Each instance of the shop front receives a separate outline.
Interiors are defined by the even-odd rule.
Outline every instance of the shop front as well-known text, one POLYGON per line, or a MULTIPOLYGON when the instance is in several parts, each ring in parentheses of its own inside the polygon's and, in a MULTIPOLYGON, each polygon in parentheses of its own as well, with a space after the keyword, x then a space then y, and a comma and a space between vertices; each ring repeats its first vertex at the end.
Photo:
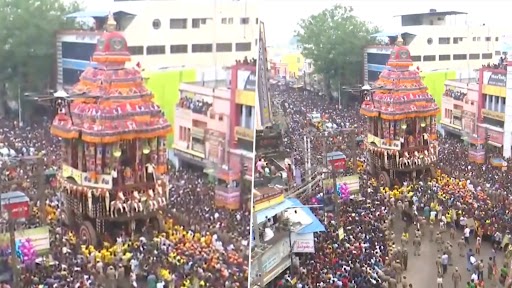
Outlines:
POLYGON ((217 182, 215 188, 215 205, 220 208, 222 207, 233 210, 239 210, 242 203, 241 202, 241 187, 240 178, 241 176, 239 172, 225 170, 222 167, 217 169, 215 173, 217 176, 217 182))
POLYGON ((291 262, 290 255, 291 250, 290 239, 286 237, 268 249, 261 255, 256 256, 251 262, 256 264, 251 265, 250 278, 251 276, 251 283, 256 283, 260 282, 263 286, 267 284, 273 280, 273 279, 290 266, 291 262), (258 275, 261 275, 261 282, 259 278, 258 275))
POLYGON ((478 124, 478 134, 479 138, 486 139, 486 142, 491 145, 496 147, 501 148, 503 144, 503 129, 483 124, 478 124))

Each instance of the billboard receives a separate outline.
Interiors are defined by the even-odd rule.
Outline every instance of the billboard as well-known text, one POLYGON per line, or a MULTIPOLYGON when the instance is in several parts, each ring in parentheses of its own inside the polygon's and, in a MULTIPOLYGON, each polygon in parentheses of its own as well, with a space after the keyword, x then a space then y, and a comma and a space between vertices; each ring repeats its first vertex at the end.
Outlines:
POLYGON ((252 92, 256 91, 256 73, 257 72, 248 70, 238 69, 237 72, 237 90, 247 91, 251 91, 252 92))
POLYGON ((484 94, 503 97, 506 97, 506 71, 501 72, 495 71, 488 71, 484 70, 482 74, 482 93, 484 94))
POLYGON ((270 99, 268 87, 268 82, 269 78, 268 71, 268 60, 267 55, 265 34, 264 23, 260 21, 259 34, 258 49, 257 74, 258 84, 257 91, 258 99, 259 117, 261 127, 267 127, 272 125, 270 99))

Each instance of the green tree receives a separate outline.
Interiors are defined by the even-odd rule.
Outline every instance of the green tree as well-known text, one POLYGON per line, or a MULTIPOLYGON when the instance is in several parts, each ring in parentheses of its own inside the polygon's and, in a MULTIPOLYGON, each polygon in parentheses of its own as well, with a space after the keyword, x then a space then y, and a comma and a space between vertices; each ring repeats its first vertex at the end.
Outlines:
POLYGON ((315 73, 322 75, 327 93, 330 94, 332 86, 337 90, 343 86, 351 86, 361 82, 363 63, 363 50, 365 46, 370 45, 373 41, 370 36, 378 31, 378 28, 371 25, 352 14, 354 8, 336 5, 331 8, 325 10, 306 19, 302 19, 298 24, 300 28, 295 33, 299 44, 301 47, 303 56, 313 61, 315 73))
POLYGON ((0 42, 4 48, 0 50, 0 115, 4 115, 7 99, 17 99, 19 91, 41 91, 49 86, 55 63, 56 32, 73 24, 65 20, 65 15, 78 11, 81 7, 80 3, 61 0, 2 0, 0 4, 0 42))

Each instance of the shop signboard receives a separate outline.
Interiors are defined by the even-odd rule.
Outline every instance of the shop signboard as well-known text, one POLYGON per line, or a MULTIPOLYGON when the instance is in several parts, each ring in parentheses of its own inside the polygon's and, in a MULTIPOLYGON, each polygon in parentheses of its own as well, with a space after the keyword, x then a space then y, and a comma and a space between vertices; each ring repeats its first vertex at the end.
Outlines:
POLYGON ((237 139, 240 138, 245 140, 252 141, 254 140, 254 136, 253 129, 244 128, 244 127, 237 126, 236 128, 235 126, 235 136, 237 139))
POLYGON ((28 218, 30 214, 30 200, 25 193, 18 191, 9 191, 11 192, 1 193, 1 204, 2 208, 3 216, 6 219, 10 218, 15 219, 21 219, 28 218))
POLYGON ((483 74, 482 93, 484 94, 503 97, 506 97, 506 73, 504 70, 502 73, 491 71, 484 71, 483 74))
POLYGON ((292 249, 293 253, 315 253, 314 237, 314 233, 307 233, 303 234, 293 233, 291 235, 292 244, 293 242, 292 249))
POLYGON ((504 121, 505 119, 505 114, 503 113, 490 110, 486 109, 482 109, 481 112, 483 116, 489 118, 501 121, 504 121))

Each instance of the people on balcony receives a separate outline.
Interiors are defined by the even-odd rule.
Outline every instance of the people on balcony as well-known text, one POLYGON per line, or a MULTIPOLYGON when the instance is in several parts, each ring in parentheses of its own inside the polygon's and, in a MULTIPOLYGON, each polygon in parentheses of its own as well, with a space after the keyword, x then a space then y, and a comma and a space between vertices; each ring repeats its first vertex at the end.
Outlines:
POLYGON ((178 107, 179 107, 191 110, 194 113, 200 114, 207 115, 208 111, 212 106, 212 104, 207 102, 203 100, 196 100, 189 97, 182 97, 178 103, 178 107))

